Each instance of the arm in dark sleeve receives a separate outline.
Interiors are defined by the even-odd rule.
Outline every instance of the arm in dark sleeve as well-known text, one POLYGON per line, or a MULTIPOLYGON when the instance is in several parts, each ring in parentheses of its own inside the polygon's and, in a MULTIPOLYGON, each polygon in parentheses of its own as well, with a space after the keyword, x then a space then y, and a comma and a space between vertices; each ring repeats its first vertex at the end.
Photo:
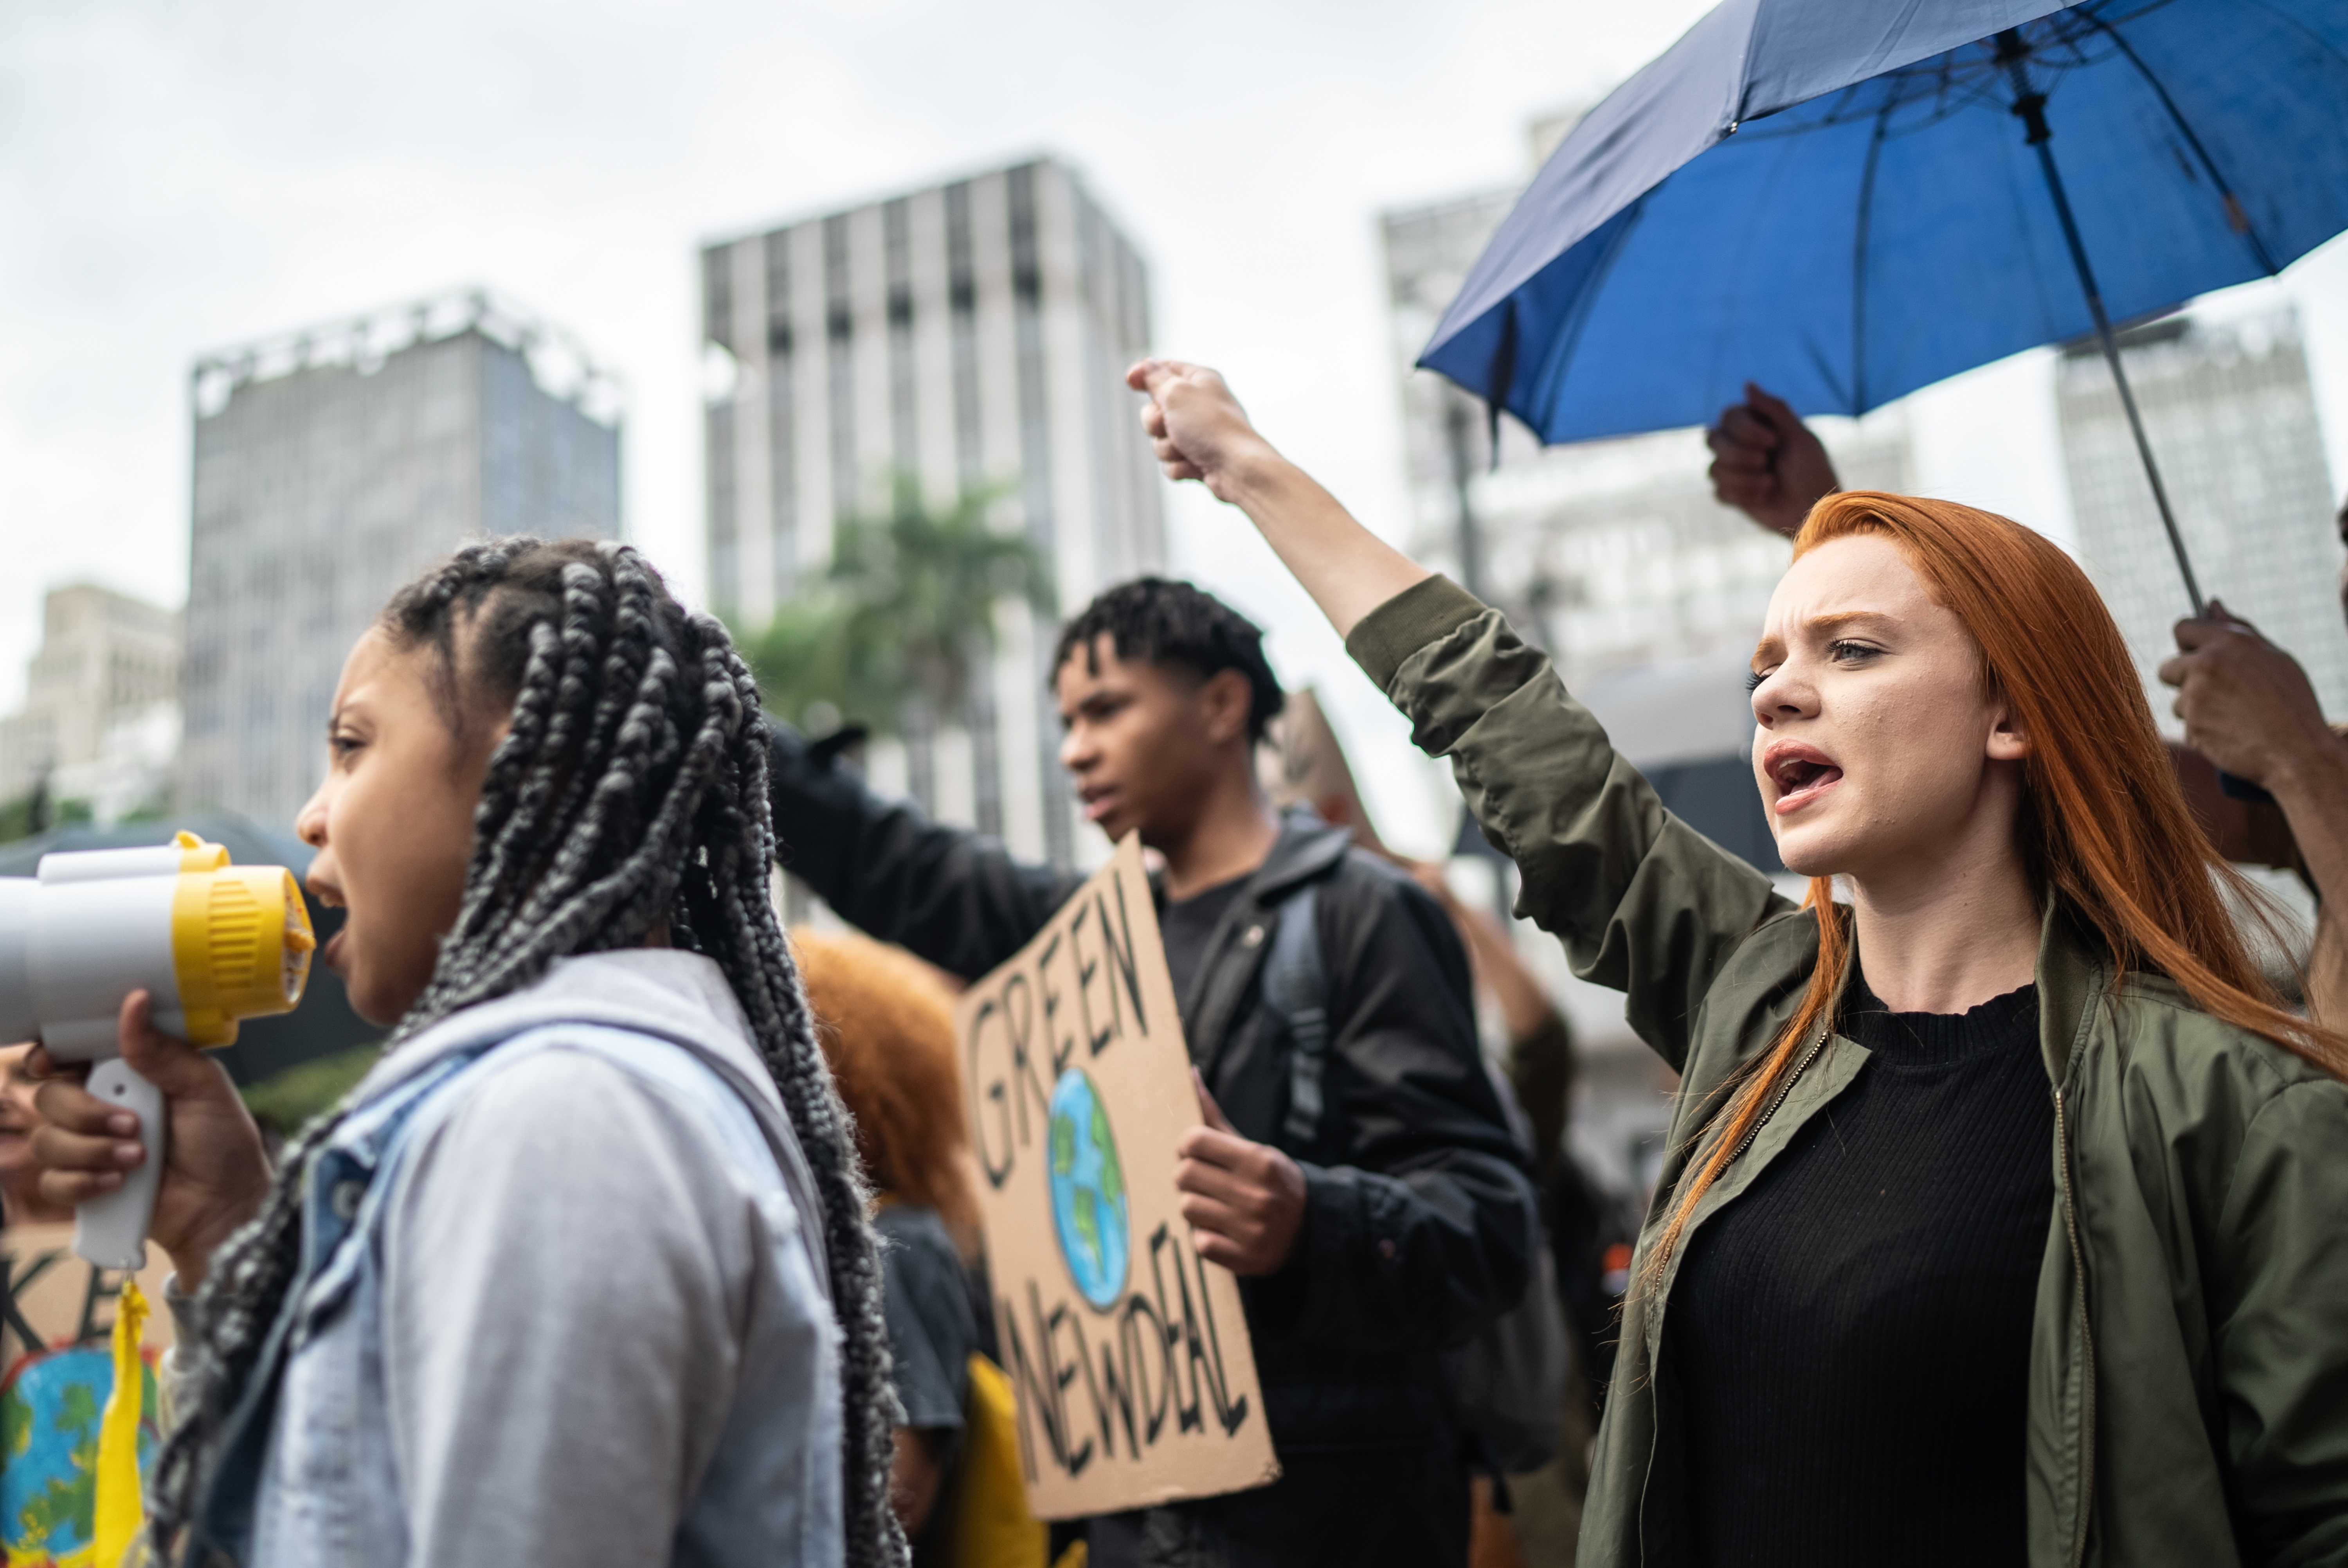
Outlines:
POLYGON ((975 979, 1014 954, 1044 924, 1081 879, 1017 861, 994 838, 932 823, 911 802, 883 800, 850 769, 813 756, 804 738, 788 725, 775 722, 770 788, 781 866, 813 887, 841 917, 874 937, 902 946, 950 972, 975 979))
POLYGON ((1330 999, 1331 1165, 1306 1165, 1307 1211, 1300 1253, 1303 1276, 1301 1331, 1362 1352, 1440 1348, 1457 1341, 1514 1306, 1528 1281, 1538 1220, 1536 1199, 1478 1052, 1467 958, 1448 918, 1432 898, 1398 876, 1381 876, 1368 894, 1324 901, 1322 934, 1330 999))
POLYGON ((1532 1128, 1533 1174, 1538 1190, 1546 1199, 1564 1154, 1563 1141, 1570 1119, 1574 1068, 1574 1053, 1570 1026, 1554 1005, 1547 1007, 1530 1030, 1512 1040, 1506 1071, 1512 1089, 1532 1128))

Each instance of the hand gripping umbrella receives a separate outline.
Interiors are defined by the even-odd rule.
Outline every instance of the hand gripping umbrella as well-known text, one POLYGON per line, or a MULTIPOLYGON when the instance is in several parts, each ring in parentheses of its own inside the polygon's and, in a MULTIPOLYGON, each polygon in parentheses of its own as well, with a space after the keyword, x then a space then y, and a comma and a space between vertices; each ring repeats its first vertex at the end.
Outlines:
POLYGON ((2273 272, 2348 226, 2348 6, 2338 0, 2095 0, 2058 8, 2043 0, 1726 0, 1585 118, 1558 148, 1474 266, 1420 360, 1556 443, 1700 424, 1755 379, 1777 388, 1798 412, 1857 415, 1934 381, 2030 347, 2095 333, 2111 371, 2196 614, 2204 603, 2116 351, 2111 324, 2159 313, 2211 290, 2273 272))

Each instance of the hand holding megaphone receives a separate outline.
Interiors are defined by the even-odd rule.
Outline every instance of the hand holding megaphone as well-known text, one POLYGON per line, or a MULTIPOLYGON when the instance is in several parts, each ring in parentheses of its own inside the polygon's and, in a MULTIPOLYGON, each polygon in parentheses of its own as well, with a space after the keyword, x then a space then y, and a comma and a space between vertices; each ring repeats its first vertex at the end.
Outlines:
POLYGON ((139 1266, 168 1153, 164 1091, 122 1059, 122 1040, 147 1028, 201 1048, 232 1044, 239 1019, 289 1010, 302 996, 314 944, 299 889, 283 866, 231 866, 225 849, 182 833, 172 845, 45 856, 35 878, 0 878, 0 1039, 38 1038, 50 1061, 92 1063, 86 1091, 90 1103, 62 1118, 51 1114, 55 1097, 44 1090, 42 1112, 85 1140, 117 1132, 129 1117, 146 1153, 110 1192, 89 1181, 77 1207, 76 1251, 93 1263, 116 1269, 139 1266), (144 1018, 124 1003, 135 993, 145 994, 144 1018))
POLYGON ((127 999, 119 1018, 119 1052, 123 1061, 162 1091, 167 1132, 152 1150, 143 1146, 139 1122, 119 1105, 90 1094, 84 1081, 88 1067, 57 1063, 36 1046, 26 1067, 38 1081, 34 1102, 39 1116, 30 1140, 44 1201, 77 1212, 83 1202, 119 1191, 128 1174, 152 1161, 160 1172, 148 1239, 164 1248, 188 1293, 197 1290, 218 1247, 258 1211, 268 1193, 273 1169, 258 1126, 218 1057, 154 1029, 151 1000, 140 990, 127 999))

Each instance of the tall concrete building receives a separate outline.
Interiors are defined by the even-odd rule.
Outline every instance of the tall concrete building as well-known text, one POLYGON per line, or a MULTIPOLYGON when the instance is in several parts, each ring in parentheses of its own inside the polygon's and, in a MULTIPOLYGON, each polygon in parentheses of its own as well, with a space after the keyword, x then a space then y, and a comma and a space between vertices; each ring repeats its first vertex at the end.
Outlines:
POLYGON ((468 538, 518 533, 616 538, 620 528, 620 388, 573 341, 508 304, 478 292, 452 294, 202 357, 195 364, 191 543, 184 685, 185 729, 178 795, 183 808, 232 808, 273 823, 290 820, 324 774, 324 728, 343 659, 393 589, 468 538))
MULTIPOLYGON (((2286 312, 2228 324, 2175 316, 2122 334, 2123 362, 2202 589, 2252 621, 2305 667, 2328 713, 2348 712, 2348 628, 2343 628, 2339 591, 2342 556, 2333 521, 2337 504, 2295 313, 2286 312)), ((2090 343, 2066 350, 2059 364, 2057 405, 2081 559, 2121 625, 2161 723, 2174 733, 2173 692, 2158 684, 2154 671, 2174 651, 2173 622, 2189 613, 2188 601, 2111 377, 2098 348, 2090 343)))
POLYGON ((25 702, 19 712, 0 722, 0 801, 18 800, 40 783, 56 806, 78 803, 103 823, 139 809, 167 804, 179 734, 178 704, 181 632, 180 614, 100 587, 83 583, 53 589, 45 599, 42 643, 29 665, 25 702))
MULTIPOLYGON (((1068 168, 1046 158, 707 246, 703 252, 704 339, 717 369, 705 407, 708 550, 713 602, 736 627, 752 634, 829 559, 835 519, 885 511, 892 481, 911 479, 931 506, 949 507, 968 489, 1000 488, 996 526, 1023 532, 1052 567, 1059 606, 1072 611, 1103 586, 1163 566, 1160 484, 1120 374, 1149 341, 1144 263, 1068 168)), ((1059 728, 1044 690, 1054 630, 1016 602, 997 607, 1000 648, 964 714, 945 716, 925 765, 907 773, 901 747, 874 748, 876 782, 914 784, 936 815, 999 835, 1016 853, 1068 866, 1076 854, 1072 804, 1056 759, 1059 728)))

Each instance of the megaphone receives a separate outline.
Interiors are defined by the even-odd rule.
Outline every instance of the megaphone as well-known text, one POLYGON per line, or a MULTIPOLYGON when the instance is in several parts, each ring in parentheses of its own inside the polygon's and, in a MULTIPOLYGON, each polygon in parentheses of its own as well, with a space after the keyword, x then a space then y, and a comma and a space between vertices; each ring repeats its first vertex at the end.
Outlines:
POLYGON ((315 942, 302 894, 290 870, 277 866, 232 866, 227 849, 184 832, 164 846, 46 854, 32 877, 0 877, 0 1042, 36 1039, 60 1061, 92 1061, 88 1091, 135 1113, 147 1155, 115 1191, 78 1205, 75 1250, 90 1263, 114 1269, 139 1268, 166 1152, 162 1094, 118 1058, 118 1018, 123 999, 135 989, 150 993, 154 1027, 201 1048, 233 1044, 240 1019, 291 1011, 303 994, 315 942))

